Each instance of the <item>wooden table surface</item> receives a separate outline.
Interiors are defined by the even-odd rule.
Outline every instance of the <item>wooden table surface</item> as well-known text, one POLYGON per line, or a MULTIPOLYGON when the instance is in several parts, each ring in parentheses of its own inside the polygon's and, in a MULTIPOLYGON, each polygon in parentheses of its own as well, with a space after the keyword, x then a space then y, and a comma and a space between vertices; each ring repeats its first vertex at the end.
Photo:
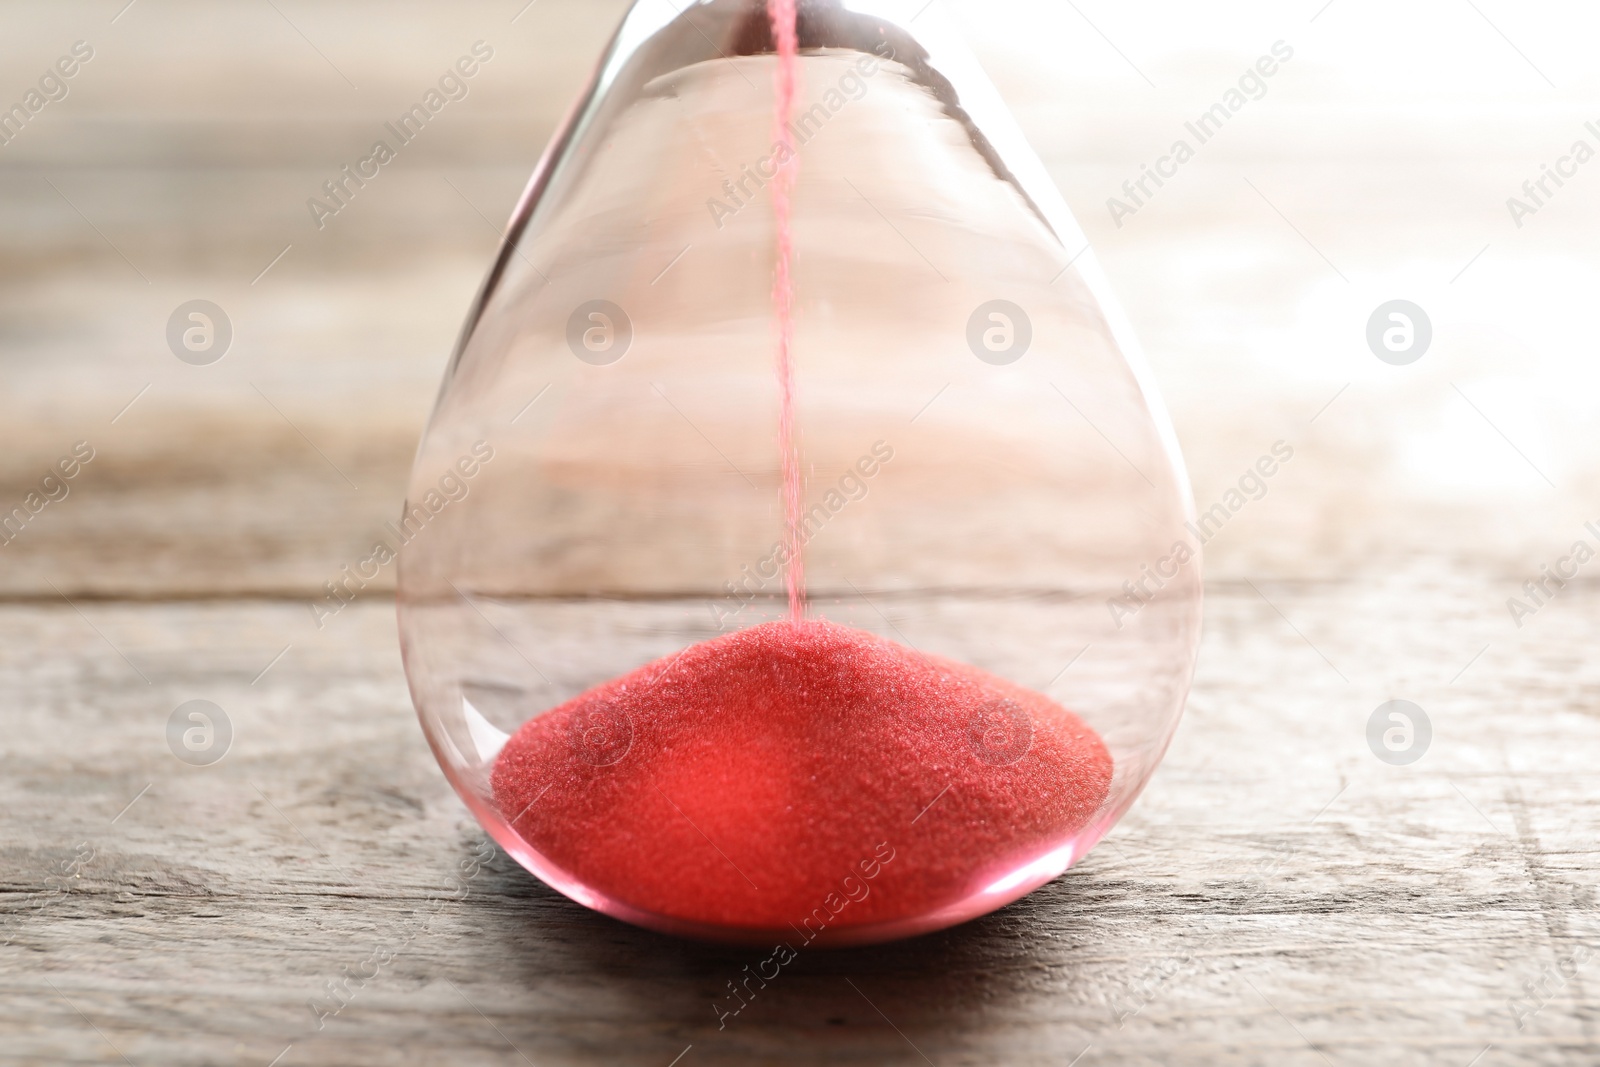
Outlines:
POLYGON ((1221 14, 1083 3, 1046 16, 1019 3, 953 5, 1080 217, 1151 353, 1205 508, 1277 439, 1295 444, 1297 461, 1210 546, 1206 636, 1192 700, 1167 761, 1133 811, 1081 865, 1021 902, 956 930, 881 948, 805 954, 723 1030, 711 1005, 756 954, 671 940, 598 917, 545 888, 498 852, 478 868, 483 838, 422 743, 400 669, 390 593, 380 587, 318 632, 305 601, 391 517, 448 348, 528 169, 623 5, 580 0, 449 5, 106 3, 8 5, 0 100, 19 94, 77 39, 95 46, 71 90, 0 151, 0 501, 10 507, 78 440, 97 457, 0 557, 0 1063, 53 1065, 702 1064, 1417 1064, 1487 1067, 1600 1061, 1600 865, 1593 765, 1600 748, 1600 591, 1586 572, 1518 627, 1505 606, 1600 518, 1592 315, 1600 173, 1575 178, 1519 228, 1504 202, 1600 115, 1600 85, 1580 49, 1593 17, 1562 5, 1407 14, 1347 0, 1290 13, 1259 3, 1221 14), (469 97, 324 231, 310 223, 304 199, 478 39, 496 48, 469 97), (1140 213, 1116 227, 1103 203, 1280 37, 1297 48, 1281 79, 1140 213), (162 339, 171 309, 193 297, 218 301, 236 327, 229 357, 209 368, 179 364, 162 339), (1380 364, 1362 339, 1372 309, 1399 296, 1430 309, 1435 348, 1411 368, 1380 364), (192 698, 225 708, 234 738, 221 763, 186 767, 166 747, 168 716, 192 698), (1423 759, 1393 767, 1368 748, 1368 716, 1396 697, 1424 707, 1434 734, 1423 759), (1058 54, 1029 49, 1034 18, 1061 36, 1058 54), (336 1014, 328 984, 368 974, 336 1014))

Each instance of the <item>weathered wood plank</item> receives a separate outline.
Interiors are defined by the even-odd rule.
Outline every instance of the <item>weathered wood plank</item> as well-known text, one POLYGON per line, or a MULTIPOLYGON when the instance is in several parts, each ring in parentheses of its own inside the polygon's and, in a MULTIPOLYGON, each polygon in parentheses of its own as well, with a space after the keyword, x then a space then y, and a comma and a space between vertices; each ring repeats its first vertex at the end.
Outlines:
POLYGON ((1465 1063, 1546 1064, 1581 1062, 1597 1049, 1591 949, 1596 943, 1597 830, 1586 753, 1600 731, 1592 702, 1595 668, 1580 653, 1596 637, 1592 594, 1536 641, 1502 640, 1450 685, 1477 648, 1477 583, 1395 582, 1388 586, 1274 586, 1266 592, 1352 681, 1346 683, 1249 588, 1219 590, 1192 710, 1157 781, 1115 834, 1074 871, 1002 913, 944 934, 875 949, 805 954, 721 1032, 711 1002, 754 956, 637 932, 563 900, 499 855, 466 884, 465 900, 435 904, 480 836, 432 763, 408 705, 386 604, 357 605, 317 636, 297 606, 267 603, 6 608, 0 615, 0 706, 9 725, 0 798, 6 817, 0 1043, 16 1063, 111 1063, 114 1046, 136 1064, 266 1063, 292 1045, 280 1064, 518 1063, 663 1065, 701 1063, 1024 1064, 1103 1063, 1465 1063), (204 770, 177 763, 162 736, 170 709, 199 696, 226 708, 237 734, 226 760, 204 770), (1367 714, 1397 691, 1429 709, 1436 738, 1422 762, 1391 768, 1366 749, 1367 714), (1425 673, 1397 645, 1416 599, 1450 607, 1425 673), (322 1029, 309 1003, 383 947, 395 954, 322 1029), (55 877, 81 844, 94 850, 75 878, 55 877), (292 649, 253 686, 250 682, 286 643, 292 649))
POLYGON ((97 59, 0 157, 0 506, 11 507, 77 439, 100 450, 81 482, 0 554, 0 1057, 11 1064, 575 1064, 1084 1064, 1588 1064, 1600 1055, 1596 993, 1596 591, 1582 579, 1518 630, 1504 602, 1581 535, 1599 462, 1587 346, 1596 199, 1585 176, 1522 228, 1507 220, 1505 198, 1596 112, 1571 16, 1503 26, 1564 88, 1559 99, 1470 13, 1386 10, 1380 40, 1357 4, 1284 29, 1250 5, 1085 10, 1156 83, 1154 91, 1070 11, 972 0, 957 12, 1081 219, 1150 352, 1206 508, 1277 438, 1297 448, 1297 460, 1208 547, 1213 588, 1204 656, 1188 718, 1154 784, 1117 831, 1077 869, 1002 913, 937 936, 871 950, 806 955, 720 1032, 711 1002, 754 956, 642 934, 571 905, 498 856, 434 915, 479 836, 425 749, 401 678, 383 587, 318 634, 303 603, 392 516, 448 348, 530 166, 623 2, 222 6, 186 0, 122 7, 30 1, 7 6, 1 52, 13 95, 75 38, 93 40, 97 59), (304 201, 477 37, 498 55, 462 100, 324 231, 309 221, 304 201), (1138 216, 1115 226, 1103 205, 1280 31, 1298 48, 1295 63, 1138 216), (1409 369, 1378 365, 1362 338, 1372 307, 1399 295, 1420 301, 1435 319, 1435 349, 1409 369), (234 350, 212 368, 178 364, 162 338, 172 308, 196 296, 221 302, 237 327, 234 350), (238 731, 228 758, 204 770, 176 762, 163 735, 172 708, 194 697, 221 703, 238 731), (1389 767, 1366 748, 1367 716, 1391 696, 1418 700, 1434 718, 1434 747, 1415 766, 1389 767), (320 1029, 310 1002, 385 947, 396 956, 320 1029))

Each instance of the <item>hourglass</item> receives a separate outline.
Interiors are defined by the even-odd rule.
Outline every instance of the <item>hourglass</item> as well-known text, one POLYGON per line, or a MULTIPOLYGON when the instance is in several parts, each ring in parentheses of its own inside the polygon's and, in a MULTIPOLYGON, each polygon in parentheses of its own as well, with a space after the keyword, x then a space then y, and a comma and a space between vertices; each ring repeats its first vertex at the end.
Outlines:
POLYGON ((399 616, 406 671, 428 741, 453 785, 508 854, 552 887, 595 910, 659 931, 733 942, 837 945, 887 940, 957 924, 1010 902, 1067 870, 1127 811, 1163 756, 1190 686, 1201 619, 1200 561, 1187 481, 1169 422, 1082 234, 993 88, 937 5, 869 0, 639 0, 625 17, 591 84, 539 164, 460 339, 418 454, 401 531, 399 616))

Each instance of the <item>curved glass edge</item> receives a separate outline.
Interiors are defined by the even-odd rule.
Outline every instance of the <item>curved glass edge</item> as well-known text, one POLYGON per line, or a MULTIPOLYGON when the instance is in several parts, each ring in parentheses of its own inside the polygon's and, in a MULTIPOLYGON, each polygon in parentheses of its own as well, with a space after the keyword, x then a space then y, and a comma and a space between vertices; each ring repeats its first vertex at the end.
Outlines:
MULTIPOLYGON (((1197 519, 1192 487, 1173 424, 1136 335, 1078 222, 999 93, 938 1, 906 20, 905 4, 886 0, 838 0, 845 10, 883 20, 926 48, 930 64, 955 87, 960 104, 1053 231, 1106 320, 1106 326, 1136 382, 1163 449, 1187 520, 1197 519)), ((419 443, 419 455, 491 294, 574 145, 601 115, 603 103, 625 70, 664 31, 696 9, 714 6, 722 0, 699 0, 679 10, 666 0, 636 0, 610 41, 592 77, 554 133, 516 205, 494 261, 473 302, 442 379, 439 395, 419 443)), ((1069 869, 1099 842, 1145 790, 1147 778, 1075 836, 946 909, 910 919, 846 929, 818 938, 827 947, 876 943, 931 932, 971 920, 1022 897, 1069 869)), ((476 818, 519 863, 571 900, 626 922, 675 935, 742 944, 764 943, 776 931, 738 931, 690 923, 641 911, 584 889, 530 848, 483 794, 481 786, 465 779, 423 713, 415 692, 412 699, 435 757, 476 818)), ((1191 656, 1179 709, 1159 747, 1156 762, 1165 754, 1186 705, 1197 656, 1191 656)), ((1198 584, 1192 608, 1197 630, 1203 621, 1203 584, 1198 584)), ((709 58, 696 55, 662 65, 654 76, 709 58)), ((1195 545, 1196 582, 1203 583, 1203 555, 1195 545)))

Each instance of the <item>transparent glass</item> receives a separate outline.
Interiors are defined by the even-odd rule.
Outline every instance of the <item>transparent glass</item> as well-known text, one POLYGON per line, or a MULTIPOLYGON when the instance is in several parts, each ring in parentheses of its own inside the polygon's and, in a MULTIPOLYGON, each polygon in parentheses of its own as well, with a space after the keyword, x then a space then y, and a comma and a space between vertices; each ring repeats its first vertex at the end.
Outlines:
POLYGON ((922 933, 987 913, 1059 875, 1102 838, 1147 784, 1172 737, 1190 685, 1202 618, 1199 544, 1182 457, 1132 337, 1075 222, 998 96, 937 4, 820 0, 800 4, 794 207, 794 407, 803 481, 806 624, 787 623, 774 303, 775 44, 760 0, 639 1, 625 18, 587 90, 541 160, 464 330, 419 451, 401 526, 399 617, 405 668, 423 727, 442 768, 484 826, 527 869, 574 900, 621 919, 671 933, 736 942, 863 943, 922 933))

